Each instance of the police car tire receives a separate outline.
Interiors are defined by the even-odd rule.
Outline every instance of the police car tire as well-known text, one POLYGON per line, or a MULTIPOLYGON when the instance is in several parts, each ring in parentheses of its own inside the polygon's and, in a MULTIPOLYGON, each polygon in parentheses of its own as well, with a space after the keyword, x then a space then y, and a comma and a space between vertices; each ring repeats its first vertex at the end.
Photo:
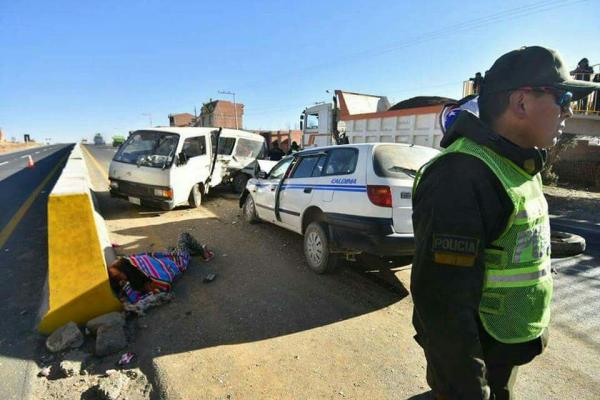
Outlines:
POLYGON ((551 253, 552 257, 566 257, 578 255, 585 251, 586 246, 586 242, 583 237, 571 233, 558 231, 551 231, 551 253))
POLYGON ((249 176, 243 173, 238 173, 240 174, 235 175, 232 181, 232 187, 234 192, 237 193, 242 193, 246 187, 246 185, 249 179, 249 176))
POLYGON ((192 188, 191 192, 190 193, 189 200, 188 200, 190 207, 195 208, 197 208, 201 206, 202 201, 202 197, 203 197, 201 188, 199 184, 195 184, 192 188))
POLYGON ((304 252, 306 260, 310 269, 319 274, 329 273, 336 269, 339 259, 338 255, 330 253, 329 237, 328 237, 325 225, 316 221, 309 224, 304 234, 304 252))
POLYGON ((244 219, 247 223, 252 224, 254 224, 260 221, 257 215, 256 210, 255 203, 251 195, 249 194, 248 194, 245 200, 243 207, 243 213, 244 219))

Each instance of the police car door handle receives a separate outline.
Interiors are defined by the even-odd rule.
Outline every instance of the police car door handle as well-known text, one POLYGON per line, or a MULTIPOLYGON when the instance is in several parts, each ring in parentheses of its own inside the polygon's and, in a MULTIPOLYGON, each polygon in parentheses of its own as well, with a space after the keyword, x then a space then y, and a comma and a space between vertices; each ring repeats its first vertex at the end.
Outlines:
POLYGON ((312 188, 310 187, 304 188, 304 193, 308 193, 307 194, 312 192, 312 188))

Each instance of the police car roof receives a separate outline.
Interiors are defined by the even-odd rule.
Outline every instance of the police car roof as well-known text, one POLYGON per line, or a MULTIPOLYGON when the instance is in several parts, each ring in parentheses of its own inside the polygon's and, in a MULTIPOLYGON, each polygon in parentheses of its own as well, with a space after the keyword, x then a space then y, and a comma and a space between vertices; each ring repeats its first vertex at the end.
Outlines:
POLYGON ((420 148, 433 149, 430 147, 403 143, 381 142, 373 142, 371 143, 361 143, 338 145, 332 145, 328 146, 316 147, 307 148, 295 154, 299 155, 323 151, 330 149, 347 148, 368 148, 375 147, 381 145, 390 145, 407 148, 420 148))

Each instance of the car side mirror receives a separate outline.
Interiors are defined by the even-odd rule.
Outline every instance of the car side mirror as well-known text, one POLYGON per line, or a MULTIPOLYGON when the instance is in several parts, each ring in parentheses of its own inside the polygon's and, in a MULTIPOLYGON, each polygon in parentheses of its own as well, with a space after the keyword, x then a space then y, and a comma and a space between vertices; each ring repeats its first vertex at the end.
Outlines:
POLYGON ((261 171, 258 172, 257 177, 260 179, 265 179, 267 178, 267 174, 266 172, 261 170, 261 171))

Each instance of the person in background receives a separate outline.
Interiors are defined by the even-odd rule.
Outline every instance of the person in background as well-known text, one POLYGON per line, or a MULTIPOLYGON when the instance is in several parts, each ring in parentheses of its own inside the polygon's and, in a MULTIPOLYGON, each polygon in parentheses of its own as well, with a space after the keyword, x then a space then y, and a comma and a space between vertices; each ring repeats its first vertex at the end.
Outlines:
MULTIPOLYGON (((415 246, 410 289, 414 303, 413 322, 416 332, 415 339, 423 349, 427 362, 426 378, 437 400, 479 399, 484 400, 514 400, 513 388, 519 366, 529 363, 546 348, 553 285, 551 272, 549 216, 540 175, 546 156, 545 149, 554 145, 564 126, 564 121, 572 115, 571 100, 578 100, 599 87, 591 82, 571 80, 558 52, 534 45, 512 51, 500 57, 485 74, 477 101, 479 113, 473 111, 473 99, 458 104, 462 109, 456 115, 450 110, 446 119, 453 120, 440 143, 444 151, 423 167, 415 177, 413 192, 413 219, 415 246)), ((525 391, 523 398, 531 397, 525 391)))
MULTIPOLYGON (((579 62, 575 70, 570 71, 570 73, 576 80, 587 81, 592 80, 593 68, 589 64, 589 60, 586 58, 582 58, 579 62)), ((584 96, 578 103, 578 109, 583 111, 587 111, 588 98, 584 96)))
POLYGON ((479 94, 481 86, 481 84, 483 80, 482 74, 479 72, 477 72, 474 78, 470 78, 470 82, 471 80, 473 83, 473 94, 479 94))
POLYGON ((300 149, 300 148, 297 142, 293 141, 287 154, 290 155, 295 153, 299 151, 300 149))
POLYGON ((278 141, 272 141, 272 146, 268 153, 268 156, 270 160, 274 161, 278 161, 282 159, 285 155, 284 151, 280 149, 278 141))

